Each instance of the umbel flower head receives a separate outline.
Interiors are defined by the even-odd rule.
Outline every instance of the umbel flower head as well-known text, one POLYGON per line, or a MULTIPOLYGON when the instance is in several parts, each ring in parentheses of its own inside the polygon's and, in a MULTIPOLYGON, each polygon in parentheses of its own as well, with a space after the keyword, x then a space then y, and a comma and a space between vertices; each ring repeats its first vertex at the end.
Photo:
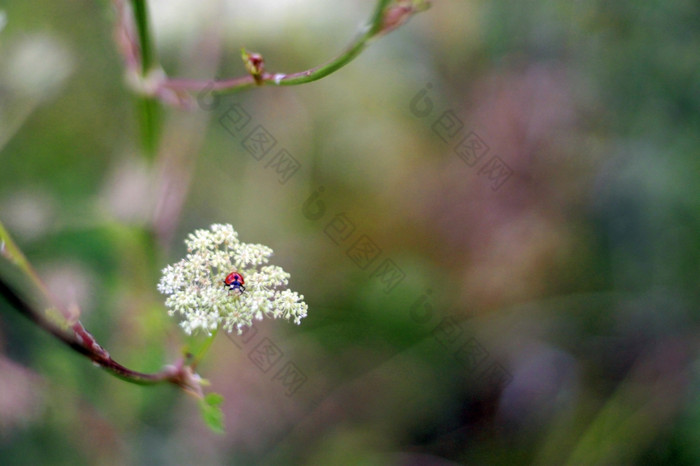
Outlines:
POLYGON ((188 335, 200 330, 209 334, 220 327, 231 333, 235 328, 240 334, 243 328, 251 325, 253 320, 262 320, 264 316, 293 320, 297 325, 307 314, 308 306, 303 300, 303 296, 287 289, 289 274, 278 266, 266 265, 273 252, 269 247, 258 244, 248 244, 240 242, 237 234, 231 225, 215 224, 208 230, 200 229, 189 235, 185 242, 188 250, 186 258, 163 269, 163 275, 158 285, 158 290, 168 296, 165 302, 169 315, 182 315, 181 326, 188 335), (231 289, 224 284, 224 279, 233 271, 239 272, 245 278, 245 291, 231 289))

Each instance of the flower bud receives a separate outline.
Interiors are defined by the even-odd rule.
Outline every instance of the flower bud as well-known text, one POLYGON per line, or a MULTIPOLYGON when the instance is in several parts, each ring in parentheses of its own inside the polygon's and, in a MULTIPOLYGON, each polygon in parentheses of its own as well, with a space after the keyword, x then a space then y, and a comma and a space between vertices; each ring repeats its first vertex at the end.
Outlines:
POLYGON ((260 85, 263 81, 262 77, 264 72, 264 60, 261 54, 246 51, 244 47, 241 50, 242 57, 245 67, 248 72, 255 80, 256 84, 260 85))

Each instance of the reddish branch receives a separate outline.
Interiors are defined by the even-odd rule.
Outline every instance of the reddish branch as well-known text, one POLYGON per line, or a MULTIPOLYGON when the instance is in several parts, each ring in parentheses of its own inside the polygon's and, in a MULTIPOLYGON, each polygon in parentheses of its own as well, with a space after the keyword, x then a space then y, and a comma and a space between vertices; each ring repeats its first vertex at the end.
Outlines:
POLYGON ((69 331, 65 331, 44 317, 42 313, 38 312, 12 289, 4 280, 0 278, 0 293, 12 307, 75 351, 87 357, 96 364, 116 376, 132 383, 143 384, 171 383, 189 392, 200 395, 201 391, 198 380, 191 367, 185 364, 184 360, 180 360, 174 365, 165 366, 160 372, 149 374, 134 371, 116 362, 105 349, 100 346, 92 335, 78 322, 72 325, 69 331))

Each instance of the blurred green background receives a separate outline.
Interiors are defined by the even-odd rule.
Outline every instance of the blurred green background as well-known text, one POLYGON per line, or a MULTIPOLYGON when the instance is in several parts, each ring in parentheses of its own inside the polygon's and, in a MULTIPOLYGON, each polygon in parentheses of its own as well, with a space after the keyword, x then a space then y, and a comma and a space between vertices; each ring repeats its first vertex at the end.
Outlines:
MULTIPOLYGON (((161 268, 183 256, 186 234, 214 223, 232 223, 243 241, 264 243, 275 250, 274 262, 292 274, 291 288, 305 295, 310 314, 299 327, 283 321, 263 321, 242 336, 220 336, 199 371, 225 399, 226 435, 212 434, 202 422, 195 400, 170 386, 140 387, 111 378, 0 302, 0 464, 14 464, 540 464, 700 464, 700 375, 697 361, 700 245, 700 65, 700 3, 691 1, 441 1, 371 47, 347 67, 316 83, 284 88, 265 87, 215 99, 188 111, 167 108, 156 162, 141 155, 135 98, 124 80, 124 68, 113 37, 114 16, 109 1, 8 1, 0 5, 0 196, 0 218, 60 301, 80 304, 83 322, 118 362, 141 371, 155 371, 178 357, 183 335, 156 290, 161 268), (276 145, 258 161, 245 149, 244 137, 259 125, 277 140, 276 145), (222 125, 232 108, 250 115, 250 123, 238 133, 222 125), (279 173, 273 158, 283 148, 299 163, 296 171, 279 173), (261 368, 256 363, 255 352, 274 344, 276 357, 261 368)), ((322 63, 342 50, 373 10, 371 1, 157 1, 150 2, 159 59, 168 75, 201 79, 244 75, 240 47, 264 54, 268 71, 300 71, 322 63)))

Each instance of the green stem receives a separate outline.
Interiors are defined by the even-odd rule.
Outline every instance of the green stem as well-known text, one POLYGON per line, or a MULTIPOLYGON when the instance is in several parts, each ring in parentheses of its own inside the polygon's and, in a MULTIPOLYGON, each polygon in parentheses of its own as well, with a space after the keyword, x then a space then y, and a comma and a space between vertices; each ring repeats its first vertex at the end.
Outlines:
MULTIPOLYGON (((140 129, 142 144, 145 153, 154 158, 157 149, 157 145, 161 127, 161 111, 159 103, 156 98, 149 96, 139 97, 137 105, 140 117, 140 129)), ((154 47, 150 32, 150 25, 148 13, 148 8, 145 0, 131 0, 138 35, 142 78, 146 79, 151 71, 157 66, 154 47)))
POLYGON ((0 255, 16 266, 24 275, 28 277, 33 284, 44 296, 49 301, 51 301, 48 290, 34 269, 9 234, 2 223, 0 221, 0 255))
POLYGON ((374 37, 379 32, 382 25, 384 12, 387 6, 392 0, 379 0, 376 5, 368 27, 367 31, 358 38, 344 53, 327 63, 307 71, 287 75, 279 81, 279 85, 294 85, 308 83, 322 78, 336 71, 346 65, 359 55, 369 44, 370 39, 374 37))
POLYGON ((359 55, 369 44, 371 40, 381 32, 385 11, 388 5, 393 0, 378 0, 366 30, 340 55, 327 63, 308 70, 289 74, 277 73, 262 73, 257 83, 254 77, 249 75, 237 78, 211 82, 203 82, 199 80, 169 79, 164 85, 171 89, 183 91, 187 90, 194 91, 206 88, 216 93, 227 93, 234 92, 261 84, 269 83, 277 85, 297 85, 312 82, 323 78, 345 66, 359 55))
POLYGON ((194 369, 204 357, 210 348, 217 334, 219 329, 218 328, 213 331, 211 335, 209 335, 199 348, 195 355, 193 355, 189 358, 188 363, 194 369))
POLYGON ((138 33, 141 57, 140 56, 141 62, 142 73, 144 76, 149 72, 155 61, 149 27, 148 9, 145 0, 131 0, 135 18, 138 33))
POLYGON ((392 0, 379 0, 376 5, 372 16, 370 22, 370 30, 368 31, 369 37, 371 37, 377 34, 382 26, 383 18, 386 8, 392 0))
POLYGON ((153 97, 142 96, 138 98, 137 107, 139 112, 140 124, 140 131, 142 146, 145 152, 151 159, 154 158, 158 147, 158 141, 161 128, 161 116, 162 110, 157 99, 153 97))
MULTIPOLYGON (((363 35, 360 39, 353 44, 340 56, 325 64, 309 70, 286 75, 280 79, 276 84, 281 85, 297 85, 312 82, 323 78, 338 70, 346 65, 358 56, 368 45, 368 39, 371 37, 368 32, 363 35)), ((274 81, 275 77, 274 75, 267 81, 274 81)))

